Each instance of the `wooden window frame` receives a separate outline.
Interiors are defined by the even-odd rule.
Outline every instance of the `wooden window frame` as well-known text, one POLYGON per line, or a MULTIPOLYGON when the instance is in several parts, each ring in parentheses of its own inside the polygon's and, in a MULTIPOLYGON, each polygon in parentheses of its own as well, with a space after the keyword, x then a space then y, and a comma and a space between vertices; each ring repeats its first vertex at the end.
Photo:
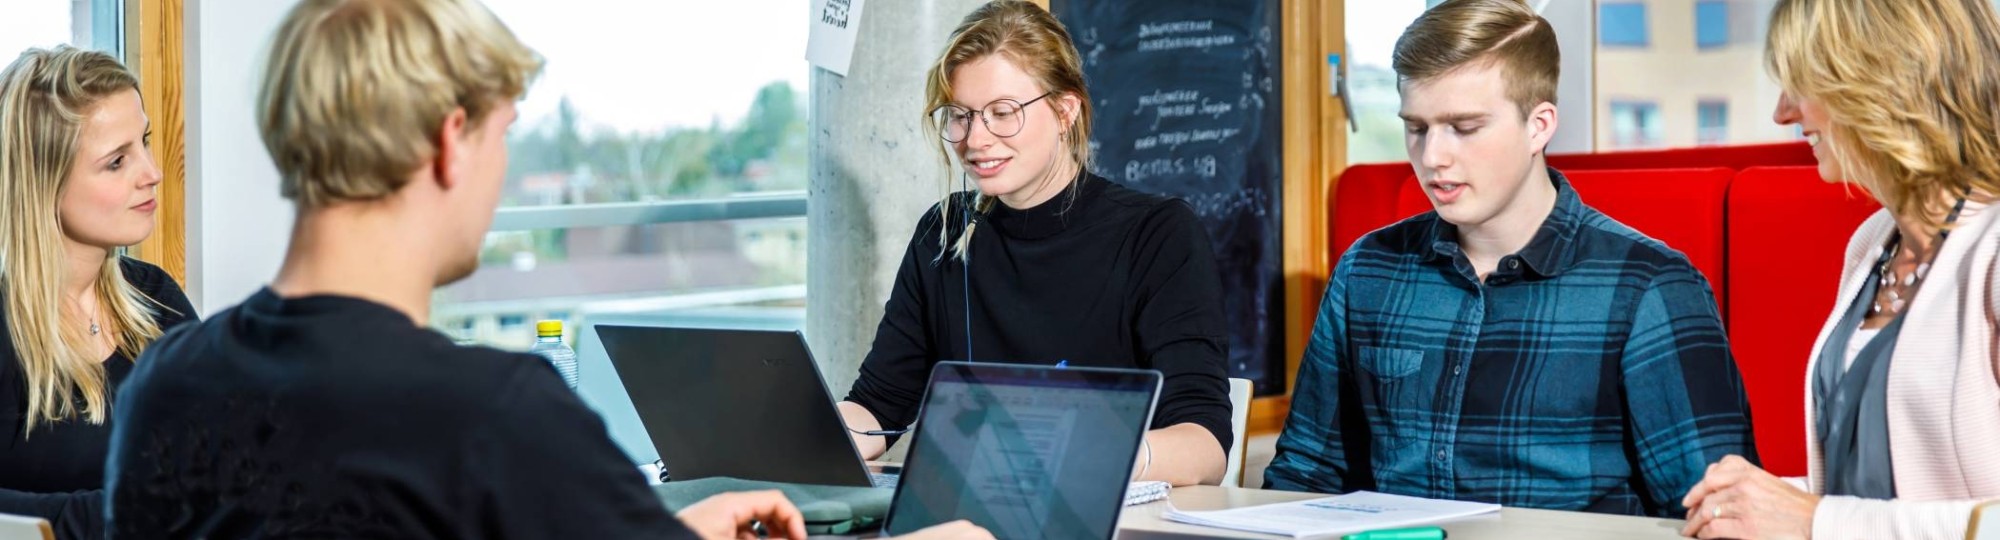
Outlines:
POLYGON ((164 177, 158 188, 159 205, 155 230, 147 239, 130 250, 132 256, 165 269, 175 280, 185 286, 187 251, 185 100, 185 79, 184 0, 123 0, 126 35, 125 61, 139 76, 145 109, 153 130, 153 153, 164 177))
POLYGON ((1282 2, 1284 27, 1282 32, 1284 124, 1283 251, 1284 256, 1286 387, 1286 394, 1253 399, 1247 429, 1249 436, 1280 433, 1289 413, 1291 392, 1295 391, 1298 369, 1318 311, 1318 304, 1332 266, 1327 228, 1330 219, 1327 202, 1334 191, 1334 179, 1346 164, 1348 126, 1346 113, 1332 87, 1328 54, 1345 54, 1344 0, 1286 0, 1282 2))

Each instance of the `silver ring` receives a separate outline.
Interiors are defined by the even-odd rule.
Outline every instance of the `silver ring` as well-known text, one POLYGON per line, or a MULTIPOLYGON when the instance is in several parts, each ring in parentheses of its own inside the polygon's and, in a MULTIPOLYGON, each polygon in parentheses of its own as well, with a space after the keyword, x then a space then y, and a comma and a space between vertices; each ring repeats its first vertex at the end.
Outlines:
POLYGON ((1711 515, 1712 519, 1719 519, 1722 517, 1723 509, 1719 504, 1715 506, 1711 507, 1711 515))

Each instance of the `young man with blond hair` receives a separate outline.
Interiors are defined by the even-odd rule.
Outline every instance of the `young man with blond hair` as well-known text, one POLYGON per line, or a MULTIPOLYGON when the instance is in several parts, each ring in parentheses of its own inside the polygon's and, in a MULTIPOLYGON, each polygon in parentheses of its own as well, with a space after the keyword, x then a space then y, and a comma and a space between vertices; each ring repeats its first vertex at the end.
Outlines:
MULTIPOLYGON (((538 356, 457 345, 425 327, 433 288, 469 276, 495 211, 507 162, 505 131, 516 118, 515 103, 542 62, 476 0, 304 0, 289 13, 274 41, 257 112, 263 139, 282 177, 280 190, 298 209, 284 265, 270 286, 204 324, 183 326, 147 349, 119 396, 107 474, 108 525, 112 538, 739 538, 755 536, 758 525, 773 537, 805 538, 801 514, 777 492, 722 494, 670 515, 629 459, 614 446, 603 424, 538 356)), ((958 532, 982 532, 956 523, 958 532)))
POLYGON ((1707 465, 1729 454, 1754 456, 1747 400, 1705 279, 1681 254, 1585 206, 1560 172, 1546 166, 1544 151, 1558 126, 1555 92, 1559 73, 1558 43, 1552 27, 1520 0, 1451 0, 1424 13, 1399 39, 1394 54, 1410 161, 1434 210, 1366 235, 1341 256, 1329 284, 1298 377, 1291 412, 1265 480, 1269 488, 1334 493, 1362 490, 1550 509, 1681 517, 1680 496, 1701 479, 1707 465))

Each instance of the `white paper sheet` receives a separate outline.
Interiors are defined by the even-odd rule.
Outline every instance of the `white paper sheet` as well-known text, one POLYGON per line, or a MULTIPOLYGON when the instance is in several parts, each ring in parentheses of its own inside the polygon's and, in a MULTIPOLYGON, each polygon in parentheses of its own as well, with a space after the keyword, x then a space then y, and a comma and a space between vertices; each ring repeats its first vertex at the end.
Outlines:
POLYGON ((812 0, 810 31, 806 58, 811 64, 843 76, 847 75, 858 34, 859 25, 865 0, 812 0))
POLYGON ((1168 520, 1197 525, 1261 533, 1291 536, 1297 538, 1342 534, 1372 530, 1415 526, 1496 512, 1502 507, 1494 504, 1428 499, 1361 491, 1341 495, 1308 500, 1214 511, 1186 512, 1170 508, 1164 515, 1168 520))

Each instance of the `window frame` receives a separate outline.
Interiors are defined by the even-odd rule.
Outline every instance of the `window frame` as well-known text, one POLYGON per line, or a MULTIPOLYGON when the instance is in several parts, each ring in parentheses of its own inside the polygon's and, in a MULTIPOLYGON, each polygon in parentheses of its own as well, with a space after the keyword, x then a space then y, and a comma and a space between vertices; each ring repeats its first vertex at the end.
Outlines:
POLYGON ((153 154, 162 174, 162 182, 157 188, 159 206, 154 233, 127 252, 134 257, 162 268, 185 288, 187 283, 186 138, 184 15, 186 0, 93 0, 93 14, 101 13, 105 6, 123 6, 122 17, 111 17, 121 25, 121 50, 128 68, 138 74, 145 109, 153 129, 153 154))
POLYGON ((807 194, 802 191, 751 193, 727 197, 663 201, 508 207, 499 209, 490 230, 494 232, 645 225, 702 221, 726 221, 768 218, 802 217, 806 216, 807 194))

